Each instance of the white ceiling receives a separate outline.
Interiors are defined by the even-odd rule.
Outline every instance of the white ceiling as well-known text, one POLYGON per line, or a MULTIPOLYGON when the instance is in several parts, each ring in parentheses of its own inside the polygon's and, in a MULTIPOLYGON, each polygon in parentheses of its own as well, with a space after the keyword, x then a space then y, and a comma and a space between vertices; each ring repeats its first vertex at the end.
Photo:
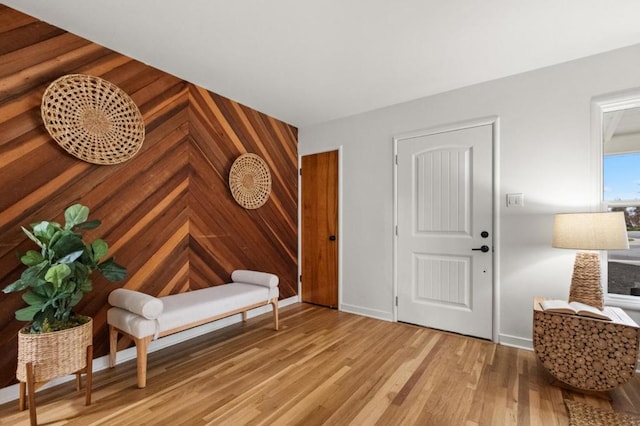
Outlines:
POLYGON ((300 127, 362 112, 591 55, 640 42, 640 0, 484 0, 187 0, 6 0, 1 2, 29 14, 300 127))

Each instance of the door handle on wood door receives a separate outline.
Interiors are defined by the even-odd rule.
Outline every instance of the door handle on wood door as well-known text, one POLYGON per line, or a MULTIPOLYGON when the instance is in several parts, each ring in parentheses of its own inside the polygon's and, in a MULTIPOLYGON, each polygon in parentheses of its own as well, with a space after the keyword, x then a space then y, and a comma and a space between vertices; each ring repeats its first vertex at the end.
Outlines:
POLYGON ((489 246, 485 245, 484 245, 479 248, 474 248, 471 250, 476 251, 482 251, 484 253, 488 252, 490 250, 489 246))
POLYGON ((329 239, 330 241, 334 241, 336 240, 336 236, 335 235, 331 235, 330 237, 329 235, 329 239))

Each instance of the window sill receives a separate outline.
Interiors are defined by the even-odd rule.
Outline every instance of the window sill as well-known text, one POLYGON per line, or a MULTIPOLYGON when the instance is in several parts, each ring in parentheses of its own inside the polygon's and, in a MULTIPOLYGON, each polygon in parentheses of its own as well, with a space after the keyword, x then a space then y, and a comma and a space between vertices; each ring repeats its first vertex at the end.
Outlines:
POLYGON ((605 295, 604 299, 605 305, 610 306, 623 308, 640 312, 640 297, 636 296, 631 296, 621 295, 609 293, 605 295))

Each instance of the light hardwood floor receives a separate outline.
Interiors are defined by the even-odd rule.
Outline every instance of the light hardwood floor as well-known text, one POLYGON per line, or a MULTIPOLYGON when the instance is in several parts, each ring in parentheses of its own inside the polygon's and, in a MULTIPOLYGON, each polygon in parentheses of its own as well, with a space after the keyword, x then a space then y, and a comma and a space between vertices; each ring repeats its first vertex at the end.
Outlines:
MULTIPOLYGON (((569 398, 604 408, 640 414, 640 378, 634 377, 631 382, 611 392, 612 401, 571 392, 550 385, 532 352, 496 345, 486 341, 404 324, 386 322, 305 304, 296 304, 281 310, 281 331, 271 329, 271 315, 267 314, 154 353, 149 356, 148 384, 145 389, 136 389, 135 360, 94 375, 93 404, 85 408, 83 395, 75 392, 73 382, 37 393, 38 420, 41 425, 217 425, 270 424, 392 425, 568 425, 563 399, 569 398)), ((0 425, 28 424, 28 411, 18 412, 16 402, 0 406, 0 425)))

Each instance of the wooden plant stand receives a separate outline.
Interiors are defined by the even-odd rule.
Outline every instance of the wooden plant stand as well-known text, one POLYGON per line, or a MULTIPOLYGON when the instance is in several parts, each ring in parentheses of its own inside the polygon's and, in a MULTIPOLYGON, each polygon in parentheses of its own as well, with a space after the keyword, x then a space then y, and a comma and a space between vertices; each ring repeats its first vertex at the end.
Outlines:
MULTIPOLYGON (((48 381, 38 382, 35 381, 34 367, 32 362, 26 363, 26 382, 19 381, 19 410, 24 411, 27 405, 29 409, 30 421, 31 426, 36 426, 37 422, 35 392, 48 381)), ((76 376, 76 391, 81 391, 81 374, 86 374, 85 397, 85 405, 91 405, 92 374, 93 346, 89 345, 86 351, 86 367, 80 371, 74 373, 76 376)))
POLYGON ((91 405, 92 371, 93 349, 92 341, 93 337, 93 323, 90 318, 85 324, 69 329, 55 332, 38 334, 18 333, 18 363, 16 374, 19 384, 19 410, 23 411, 28 404, 31 426, 37 425, 35 393, 41 386, 53 379, 71 374, 76 374, 76 387, 79 392, 81 385, 81 374, 86 374, 86 382, 85 405, 91 405))

